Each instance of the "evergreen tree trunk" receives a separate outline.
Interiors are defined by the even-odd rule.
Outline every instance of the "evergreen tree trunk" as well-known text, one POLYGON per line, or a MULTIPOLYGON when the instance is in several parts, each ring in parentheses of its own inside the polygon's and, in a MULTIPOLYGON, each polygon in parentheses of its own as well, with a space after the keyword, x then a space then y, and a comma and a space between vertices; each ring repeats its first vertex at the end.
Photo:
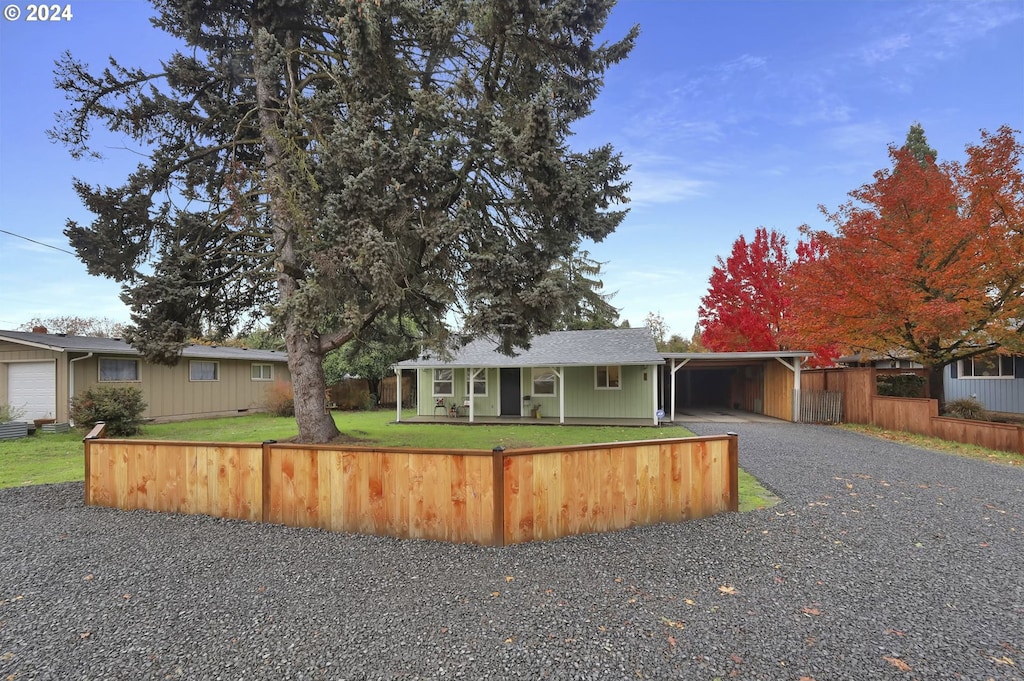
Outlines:
MULTIPOLYGON (((263 143, 270 211, 273 225, 273 241, 276 253, 277 281, 282 306, 286 311, 300 289, 299 278, 305 270, 296 248, 296 239, 304 213, 288 199, 287 188, 291 186, 288 175, 289 160, 283 142, 282 103, 278 97, 280 83, 284 80, 270 68, 273 57, 269 52, 270 36, 264 31, 255 31, 255 85, 260 133, 263 143)), ((288 353, 288 363, 293 385, 295 415, 299 430, 299 442, 329 442, 340 434, 332 416, 326 408, 326 382, 322 364, 324 355, 319 336, 302 315, 289 311, 285 315, 285 340, 288 353)))

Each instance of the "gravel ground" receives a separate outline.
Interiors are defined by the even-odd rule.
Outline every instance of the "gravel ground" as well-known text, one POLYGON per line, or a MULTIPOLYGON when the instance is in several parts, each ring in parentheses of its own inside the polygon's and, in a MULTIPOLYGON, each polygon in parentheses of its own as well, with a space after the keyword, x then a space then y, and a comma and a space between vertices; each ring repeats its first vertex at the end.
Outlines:
MULTIPOLYGON (((669 679, 1024 679, 1024 469, 956 458, 829 428, 788 424, 728 424, 741 435, 741 464, 784 499, 773 509, 678 524, 497 549, 346 535, 206 518, 84 508, 81 483, 0 490, 0 679, 669 679)), ((694 431, 721 433, 722 424, 694 424, 694 431)))

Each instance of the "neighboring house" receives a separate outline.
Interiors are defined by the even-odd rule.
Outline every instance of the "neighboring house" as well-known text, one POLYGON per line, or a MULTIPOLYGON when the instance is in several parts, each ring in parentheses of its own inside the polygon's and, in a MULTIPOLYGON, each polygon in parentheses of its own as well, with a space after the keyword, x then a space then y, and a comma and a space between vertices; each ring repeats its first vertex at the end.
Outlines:
POLYGON ((923 365, 913 360, 897 356, 886 356, 876 353, 861 352, 856 354, 838 357, 835 362, 841 366, 858 367, 872 367, 878 369, 922 369, 923 365))
POLYGON ((120 339, 0 330, 0 399, 23 412, 22 420, 52 418, 68 422, 70 398, 95 385, 134 385, 141 389, 148 406, 143 416, 158 421, 165 421, 234 414, 265 410, 268 391, 276 381, 291 382, 284 352, 200 345, 187 346, 178 364, 172 367, 148 363, 134 348, 120 339))
POLYGON ((944 398, 946 402, 962 398, 972 397, 977 399, 990 411, 1008 413, 1024 413, 1024 355, 1014 355, 991 352, 960 360, 949 365, 944 370, 944 398))
POLYGON ((664 360, 647 328, 555 332, 534 337, 530 348, 512 356, 500 354, 495 339, 480 338, 459 349, 448 360, 427 356, 395 364, 396 373, 406 370, 418 371, 417 416, 451 413, 453 406, 458 414, 469 418, 506 416, 520 418, 540 414, 564 423, 566 418, 607 419, 639 419, 657 424, 659 373, 664 360))

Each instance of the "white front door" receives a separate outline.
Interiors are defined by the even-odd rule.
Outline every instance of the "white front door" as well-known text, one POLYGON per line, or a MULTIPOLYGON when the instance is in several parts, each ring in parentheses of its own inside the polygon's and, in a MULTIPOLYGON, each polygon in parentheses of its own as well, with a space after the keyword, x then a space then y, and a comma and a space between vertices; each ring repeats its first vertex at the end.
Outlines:
POLYGON ((17 362, 8 364, 8 389, 7 402, 19 416, 17 420, 30 421, 35 419, 56 418, 56 373, 55 362, 49 362, 17 362))

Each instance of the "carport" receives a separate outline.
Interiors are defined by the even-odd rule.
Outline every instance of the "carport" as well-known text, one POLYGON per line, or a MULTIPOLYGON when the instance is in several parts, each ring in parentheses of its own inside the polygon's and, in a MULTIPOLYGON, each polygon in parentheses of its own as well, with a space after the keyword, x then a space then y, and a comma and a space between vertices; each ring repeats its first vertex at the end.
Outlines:
POLYGON ((790 421, 799 421, 800 373, 802 363, 814 354, 806 351, 766 351, 762 352, 686 353, 662 353, 666 362, 663 372, 661 400, 674 421, 677 410, 682 408, 740 410, 790 421))

